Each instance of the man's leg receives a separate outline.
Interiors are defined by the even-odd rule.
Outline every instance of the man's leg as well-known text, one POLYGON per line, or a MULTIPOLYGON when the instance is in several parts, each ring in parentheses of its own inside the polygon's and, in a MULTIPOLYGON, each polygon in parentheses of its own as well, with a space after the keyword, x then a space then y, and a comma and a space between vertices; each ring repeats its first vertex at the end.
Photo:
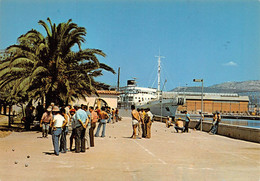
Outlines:
POLYGON ((60 149, 59 149, 61 153, 64 153, 64 140, 65 130, 62 130, 61 134, 60 145, 60 149))
POLYGON ((102 125, 101 120, 100 120, 97 130, 95 134, 95 137, 99 137, 99 134, 101 126, 102 125))
POLYGON ((146 138, 151 138, 151 122, 150 120, 147 124, 147 134, 146 138))
POLYGON ((46 124, 44 122, 42 125, 42 137, 45 137, 46 128, 46 124))
POLYGON ((133 125, 133 133, 132 138, 135 139, 136 139, 136 132, 137 124, 133 125))
POLYGON ((90 147, 94 147, 94 132, 96 125, 96 123, 91 123, 90 134, 90 147))
POLYGON ((70 138, 70 150, 72 151, 73 140, 75 136, 75 128, 71 130, 73 131, 72 132, 70 138))
POLYGON ((102 122, 103 127, 102 132, 102 136, 100 137, 105 137, 105 133, 106 125, 106 120, 104 120, 103 124, 102 122))
POLYGON ((80 145, 81 139, 80 141, 81 137, 81 130, 82 132, 81 127, 77 127, 76 129, 75 127, 75 152, 78 153, 80 152, 80 145))
POLYGON ((138 137, 142 138, 140 137, 142 137, 141 132, 141 121, 139 121, 138 124, 138 137))
POLYGON ((85 138, 85 134, 86 130, 82 125, 81 127, 81 135, 80 139, 81 145, 81 152, 85 152, 85 142, 86 144, 85 138))
POLYGON ((54 151, 55 155, 59 155, 59 140, 61 132, 61 129, 59 128, 56 129, 58 130, 53 131, 53 137, 54 151))
POLYGON ((145 124, 141 124, 142 130, 142 137, 145 138, 146 137, 145 132, 145 124))
POLYGON ((86 143, 87 147, 88 150, 90 146, 90 133, 89 135, 90 131, 90 127, 92 126, 88 125, 86 129, 85 136, 86 143))

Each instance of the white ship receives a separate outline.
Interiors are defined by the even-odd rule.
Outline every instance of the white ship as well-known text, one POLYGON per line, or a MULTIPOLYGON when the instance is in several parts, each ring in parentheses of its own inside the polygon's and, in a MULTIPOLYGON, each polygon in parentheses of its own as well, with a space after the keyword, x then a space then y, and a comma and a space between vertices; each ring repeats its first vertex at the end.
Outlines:
MULTIPOLYGON (((119 105, 123 108, 130 108, 131 105, 135 105, 138 108, 150 108, 150 110, 155 116, 160 117, 175 117, 175 114, 177 109, 179 105, 184 105, 185 101, 184 97, 180 97, 177 93, 175 94, 164 92, 160 90, 161 84, 160 78, 161 70, 161 56, 158 56, 158 87, 157 89, 151 88, 137 87, 136 85, 136 81, 134 80, 130 80, 127 82, 127 86, 125 87, 120 88, 119 105)), ((167 82, 165 81, 164 85, 167 82)))

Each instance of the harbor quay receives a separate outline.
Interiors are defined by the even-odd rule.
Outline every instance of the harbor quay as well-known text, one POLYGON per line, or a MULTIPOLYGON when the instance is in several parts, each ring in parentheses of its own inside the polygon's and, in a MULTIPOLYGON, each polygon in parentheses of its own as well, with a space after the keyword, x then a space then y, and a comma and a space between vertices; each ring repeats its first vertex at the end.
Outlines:
POLYGON ((152 127, 152 135, 151 139, 131 139, 132 129, 131 118, 123 116, 122 120, 114 124, 107 124, 106 137, 104 138, 99 137, 95 138, 95 147, 91 148, 84 153, 77 154, 72 152, 68 152, 57 157, 53 155, 53 147, 50 134, 48 139, 41 137, 41 132, 34 131, 26 132, 13 132, 8 136, 0 139, 0 181, 21 180, 125 180, 129 181, 136 180, 180 180, 187 181, 191 180, 208 181, 223 181, 244 180, 259 181, 260 177, 260 144, 230 138, 218 135, 210 135, 206 132, 194 131, 190 129, 188 133, 176 133, 173 127, 167 128, 162 122, 153 122, 152 127))

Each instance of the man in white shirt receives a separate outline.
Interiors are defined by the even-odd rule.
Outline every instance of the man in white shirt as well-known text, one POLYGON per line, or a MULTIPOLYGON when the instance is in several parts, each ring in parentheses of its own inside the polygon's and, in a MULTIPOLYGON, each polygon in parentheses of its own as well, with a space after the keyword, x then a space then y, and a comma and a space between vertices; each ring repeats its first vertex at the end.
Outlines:
POLYGON ((54 116, 54 118, 51 123, 50 126, 51 124, 52 130, 52 138, 54 149, 54 154, 57 156, 59 156, 59 140, 62 130, 62 126, 63 128, 64 124, 66 124, 64 117, 60 114, 60 109, 56 106, 54 106, 52 112, 54 116))

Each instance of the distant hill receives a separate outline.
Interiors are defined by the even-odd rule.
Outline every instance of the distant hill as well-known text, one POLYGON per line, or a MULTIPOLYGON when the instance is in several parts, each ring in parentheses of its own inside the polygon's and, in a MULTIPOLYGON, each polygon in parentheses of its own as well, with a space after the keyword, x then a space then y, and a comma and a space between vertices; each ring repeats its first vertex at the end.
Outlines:
MULTIPOLYGON (((233 82, 227 82, 220 84, 215 85, 207 87, 204 87, 204 92, 209 93, 234 93, 253 92, 260 92, 260 80, 256 80, 254 81, 233 82)), ((195 87, 178 87, 172 90, 172 91, 179 92, 199 92, 201 91, 201 87, 197 87, 197 86, 195 87)))
POLYGON ((251 81, 235 82, 228 82, 211 86, 209 88, 219 89, 223 89, 234 90, 234 91, 239 93, 240 92, 256 92, 260 91, 260 80, 254 80, 256 81, 251 81))

